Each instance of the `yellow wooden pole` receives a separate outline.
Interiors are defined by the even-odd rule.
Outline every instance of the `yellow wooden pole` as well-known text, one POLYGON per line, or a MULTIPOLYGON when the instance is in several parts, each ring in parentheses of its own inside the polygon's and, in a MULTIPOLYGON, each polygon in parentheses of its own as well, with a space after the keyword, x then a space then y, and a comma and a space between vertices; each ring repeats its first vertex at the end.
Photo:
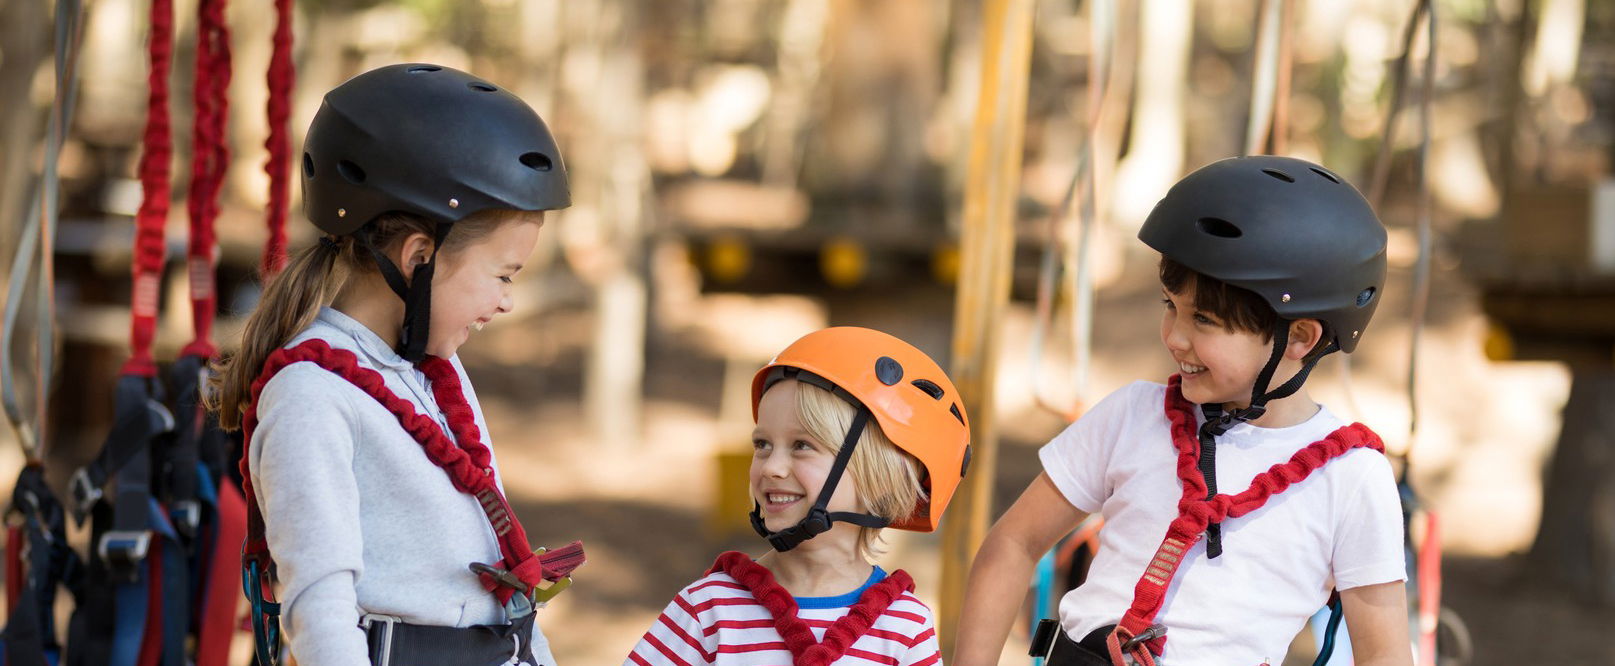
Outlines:
POLYGON ((973 125, 964 201, 960 278, 956 294, 952 376, 963 397, 970 418, 973 453, 972 467, 953 501, 943 530, 942 575, 939 627, 945 659, 950 659, 970 563, 987 530, 997 455, 993 391, 1001 320, 1008 303, 1013 256, 1015 211, 1019 190, 1035 0, 985 0, 981 81, 973 125))

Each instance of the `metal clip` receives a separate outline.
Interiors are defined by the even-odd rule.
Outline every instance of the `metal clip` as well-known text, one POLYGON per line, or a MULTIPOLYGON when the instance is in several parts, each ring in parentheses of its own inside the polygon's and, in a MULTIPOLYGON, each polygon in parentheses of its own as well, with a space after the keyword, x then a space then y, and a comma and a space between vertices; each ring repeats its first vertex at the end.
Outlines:
POLYGON ((74 509, 75 518, 81 523, 90 510, 104 495, 103 490, 92 482, 88 473, 88 468, 80 468, 71 477, 69 483, 69 491, 74 500, 74 509))
POLYGON ((188 538, 192 538, 197 534, 200 521, 200 504, 194 500, 175 501, 170 510, 170 516, 180 534, 188 538))
POLYGON ((1163 625, 1159 624, 1153 624, 1139 634, 1122 643, 1121 647, 1121 651, 1125 653, 1130 651, 1147 642, 1165 636, 1167 632, 1167 628, 1163 625))
POLYGON ((573 580, 569 575, 552 582, 546 587, 533 586, 532 594, 535 607, 542 608, 552 599, 571 586, 573 580))
POLYGON ((110 531, 103 536, 98 546, 98 554, 107 564, 108 568, 114 579, 120 582, 134 582, 138 577, 138 568, 148 553, 151 537, 149 529, 140 531, 110 531))
POLYGON ((468 566, 471 571, 480 575, 487 575, 494 579, 496 583, 521 591, 526 590, 528 586, 519 578, 505 569, 484 563, 474 562, 468 566))

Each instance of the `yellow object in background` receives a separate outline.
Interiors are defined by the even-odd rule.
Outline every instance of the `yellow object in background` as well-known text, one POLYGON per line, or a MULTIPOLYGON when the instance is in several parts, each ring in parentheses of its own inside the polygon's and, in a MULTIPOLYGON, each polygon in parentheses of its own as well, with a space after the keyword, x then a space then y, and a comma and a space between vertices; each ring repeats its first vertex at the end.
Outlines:
POLYGON ((1486 358, 1491 361, 1497 362, 1515 360, 1515 350, 1512 338, 1505 327, 1495 322, 1488 322, 1483 347, 1486 358))
POLYGON ((862 245, 851 239, 843 237, 829 239, 822 247, 820 254, 820 269, 826 282, 837 288, 849 288, 861 283, 867 274, 868 260, 867 253, 862 245))
POLYGON ((721 283, 733 283, 738 281, 749 272, 752 260, 750 248, 737 237, 715 237, 706 247, 704 255, 705 271, 708 276, 721 283))
POLYGON ((931 259, 931 269, 933 278, 939 283, 950 286, 956 284, 960 268, 960 253, 956 244, 949 242, 940 245, 933 251, 931 259))
POLYGON ((715 455, 716 474, 715 481, 715 501, 711 507, 711 512, 707 519, 708 530, 715 536, 723 536, 738 533, 749 533, 751 529, 749 515, 754 503, 749 493, 749 468, 752 456, 750 448, 746 446, 726 446, 715 455))

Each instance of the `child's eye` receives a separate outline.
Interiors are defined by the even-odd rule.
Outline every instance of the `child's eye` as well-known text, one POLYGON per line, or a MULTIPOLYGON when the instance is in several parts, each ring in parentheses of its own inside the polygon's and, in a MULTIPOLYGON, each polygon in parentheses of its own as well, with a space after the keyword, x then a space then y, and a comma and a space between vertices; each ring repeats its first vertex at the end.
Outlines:
POLYGON ((812 444, 803 440, 796 440, 793 444, 793 448, 798 451, 812 451, 813 448, 812 444))
POLYGON ((1216 321, 1202 314, 1197 313, 1194 317, 1196 322, 1202 324, 1210 325, 1214 325, 1216 321))
POLYGON ((1164 298, 1160 300, 1168 310, 1175 310, 1175 305, 1170 299, 1164 298))
POLYGON ((506 284, 512 284, 513 280, 511 276, 500 276, 500 281, 506 284))
POLYGON ((772 447, 766 439, 755 439, 753 442, 754 451, 762 452, 767 450, 772 447))

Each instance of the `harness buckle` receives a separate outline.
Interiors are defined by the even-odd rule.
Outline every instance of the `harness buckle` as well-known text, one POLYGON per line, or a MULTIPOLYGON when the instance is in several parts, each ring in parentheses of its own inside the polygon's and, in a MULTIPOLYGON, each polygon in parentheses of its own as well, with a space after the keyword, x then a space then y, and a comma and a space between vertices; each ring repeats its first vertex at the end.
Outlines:
POLYGON ((129 531, 114 531, 106 532, 98 545, 98 554, 107 564, 109 571, 115 580, 122 582, 134 582, 138 577, 138 568, 148 553, 151 537, 151 530, 129 531))
POLYGON ((103 490, 92 481, 88 472, 88 468, 79 468, 71 477, 68 485, 70 494, 74 500, 73 511, 76 519, 81 523, 90 510, 104 495, 103 490))
POLYGON ((170 511, 170 516, 174 523, 176 530, 188 539, 197 536, 201 515, 200 503, 192 499, 174 502, 170 511))
POLYGON ((388 615, 367 613, 362 616, 358 625, 368 633, 372 626, 379 623, 384 624, 381 632, 379 661, 375 662, 375 666, 389 666, 390 662, 394 631, 397 624, 404 622, 401 617, 388 615))

